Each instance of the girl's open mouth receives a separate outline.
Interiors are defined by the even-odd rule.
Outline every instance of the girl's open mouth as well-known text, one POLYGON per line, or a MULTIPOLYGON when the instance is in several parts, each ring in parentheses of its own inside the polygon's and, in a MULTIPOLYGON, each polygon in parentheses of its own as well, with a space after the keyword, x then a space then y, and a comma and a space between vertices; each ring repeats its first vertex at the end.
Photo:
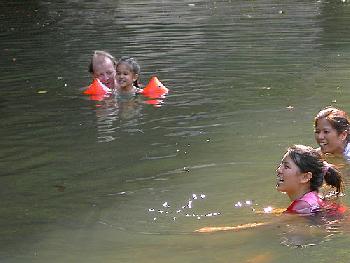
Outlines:
POLYGON ((277 180, 276 185, 277 187, 281 185, 284 181, 284 179, 282 177, 278 176, 277 175, 277 180))
POLYGON ((320 143, 319 142, 319 146, 322 148, 323 148, 328 144, 324 142, 320 143))

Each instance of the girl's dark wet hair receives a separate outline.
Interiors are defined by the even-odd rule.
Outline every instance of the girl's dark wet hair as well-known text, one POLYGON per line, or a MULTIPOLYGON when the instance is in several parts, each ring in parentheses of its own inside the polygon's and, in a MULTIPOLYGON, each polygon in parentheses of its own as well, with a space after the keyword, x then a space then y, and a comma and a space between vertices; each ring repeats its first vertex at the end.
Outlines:
POLYGON ((314 127, 316 128, 318 119, 322 119, 325 118, 338 133, 339 134, 340 134, 345 131, 347 132, 347 142, 349 142, 350 140, 350 134, 349 136, 350 128, 350 121, 348 116, 346 112, 341 110, 334 107, 327 107, 323 109, 316 115, 314 122, 314 127))
POLYGON ((93 74, 94 73, 93 62, 94 64, 94 59, 99 56, 103 56, 108 58, 112 61, 115 68, 117 63, 115 58, 109 53, 105 51, 96 50, 93 54, 90 61, 88 68, 89 73, 93 74))
POLYGON ((324 161, 321 156, 316 150, 311 147, 302 145, 294 145, 288 149, 287 153, 293 161, 299 168, 302 173, 312 172, 312 177, 310 180, 310 191, 318 191, 322 185, 324 180, 328 185, 335 187, 338 194, 343 191, 343 181, 340 172, 333 166, 324 161))
MULTIPOLYGON (((139 75, 140 73, 140 67, 136 59, 126 56, 122 56, 118 61, 116 65, 116 69, 120 64, 126 64, 135 75, 139 75)), ((139 80, 137 79, 136 79, 133 84, 135 86, 139 88, 140 86, 139 80)))

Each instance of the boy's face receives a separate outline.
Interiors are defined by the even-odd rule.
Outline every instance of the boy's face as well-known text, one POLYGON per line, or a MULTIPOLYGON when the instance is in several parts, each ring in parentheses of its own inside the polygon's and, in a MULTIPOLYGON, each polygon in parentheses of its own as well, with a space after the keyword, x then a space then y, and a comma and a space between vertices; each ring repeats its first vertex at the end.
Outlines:
POLYGON ((96 58, 93 64, 93 68, 94 72, 93 74, 94 78, 98 78, 102 83, 108 87, 108 88, 113 89, 115 88, 115 77, 116 73, 113 62, 108 58, 106 57, 100 57, 96 58))

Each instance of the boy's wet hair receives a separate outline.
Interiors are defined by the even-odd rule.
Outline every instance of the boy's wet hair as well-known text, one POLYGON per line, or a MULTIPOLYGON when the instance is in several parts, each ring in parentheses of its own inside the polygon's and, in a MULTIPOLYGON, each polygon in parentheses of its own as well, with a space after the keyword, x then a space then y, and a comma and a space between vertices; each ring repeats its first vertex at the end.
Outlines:
POLYGON ((117 65, 116 59, 109 53, 105 51, 97 50, 95 50, 91 58, 88 68, 89 73, 93 74, 94 72, 93 63, 94 65, 94 59, 99 56, 105 57, 110 59, 113 63, 113 64, 116 69, 116 63, 117 65))
MULTIPOLYGON (((120 64, 126 64, 134 74, 139 75, 140 73, 140 67, 136 59, 132 57, 126 56, 122 56, 118 61, 116 65, 116 69, 120 64)), ((134 86, 139 87, 140 87, 140 85, 138 79, 133 83, 134 86)))
POLYGON ((318 151, 311 147, 302 145, 295 145, 287 149, 287 153, 293 161, 299 168, 302 173, 311 172, 312 176, 310 180, 310 191, 318 191, 323 184, 324 179, 327 184, 336 188, 337 193, 343 192, 343 181, 340 172, 333 166, 324 161, 318 151))
POLYGON ((350 134, 349 136, 350 128, 350 121, 348 116, 346 112, 341 110, 334 107, 327 107, 323 109, 316 115, 314 122, 314 127, 318 126, 317 125, 317 121, 324 118, 325 119, 329 122, 332 127, 336 130, 338 134, 340 134, 345 131, 347 132, 347 141, 350 141, 350 134))

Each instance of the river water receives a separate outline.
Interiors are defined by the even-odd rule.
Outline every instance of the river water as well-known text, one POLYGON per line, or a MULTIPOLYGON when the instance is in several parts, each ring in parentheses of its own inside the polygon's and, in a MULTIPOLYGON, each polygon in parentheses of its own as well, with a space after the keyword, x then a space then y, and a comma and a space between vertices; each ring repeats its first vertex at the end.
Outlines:
MULTIPOLYGON (((0 262, 292 262, 349 262, 348 246, 350 239, 346 224, 331 229, 297 222, 235 232, 205 234, 193 233, 199 227, 231 225, 274 220, 274 216, 254 212, 269 206, 282 208, 288 206, 289 198, 275 191, 275 170, 286 148, 294 142, 316 146, 313 137, 313 116, 324 106, 333 105, 349 111, 350 57, 350 6, 348 1, 242 1, 211 1, 207 0, 185 1, 110 1, 56 1, 2 1, 0 20, 1 111, 0 262), (170 91, 160 108, 139 101, 120 103, 114 100, 92 101, 81 95, 81 88, 91 82, 87 69, 92 50, 107 50, 117 57, 128 55, 137 58, 141 66, 141 82, 145 83, 155 74, 170 91)), ((348 204, 347 195, 342 200, 348 204)))

